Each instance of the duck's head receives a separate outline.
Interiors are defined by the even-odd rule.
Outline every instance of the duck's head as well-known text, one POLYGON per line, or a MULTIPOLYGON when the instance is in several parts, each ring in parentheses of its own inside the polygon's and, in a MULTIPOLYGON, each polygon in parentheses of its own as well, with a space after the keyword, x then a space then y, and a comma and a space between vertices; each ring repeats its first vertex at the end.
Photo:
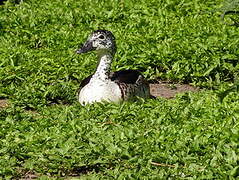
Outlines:
POLYGON ((78 54, 83 53, 84 53, 95 50, 96 51, 100 53, 103 52, 108 52, 112 54, 114 54, 116 51, 115 37, 114 36, 110 31, 104 30, 96 30, 89 36, 87 40, 82 47, 78 50, 77 51, 78 54))

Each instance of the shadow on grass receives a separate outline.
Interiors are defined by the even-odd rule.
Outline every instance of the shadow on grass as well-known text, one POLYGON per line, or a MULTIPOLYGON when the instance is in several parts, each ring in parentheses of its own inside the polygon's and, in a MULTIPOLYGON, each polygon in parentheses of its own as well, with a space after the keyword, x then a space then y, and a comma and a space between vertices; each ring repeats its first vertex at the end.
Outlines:
POLYGON ((107 168, 105 164, 93 164, 95 165, 90 165, 84 166, 74 167, 71 171, 66 174, 69 176, 74 177, 78 176, 85 175, 92 172, 99 173, 102 169, 103 168, 107 168))
POLYGON ((107 169, 112 167, 112 165, 100 164, 98 162, 98 164, 83 166, 75 167, 71 170, 62 170, 62 171, 59 176, 59 174, 50 174, 52 173, 42 174, 42 175, 37 173, 31 172, 33 171, 28 171, 24 173, 22 172, 20 173, 21 175, 17 177, 19 178, 22 179, 36 179, 42 177, 46 177, 51 179, 52 178, 61 178, 65 179, 74 178, 78 178, 84 175, 86 175, 90 173, 98 173, 103 172, 107 167, 107 169))
POLYGON ((20 3, 24 0, 2 0, 0 1, 0 5, 4 5, 7 1, 11 2, 9 3, 18 4, 20 3))

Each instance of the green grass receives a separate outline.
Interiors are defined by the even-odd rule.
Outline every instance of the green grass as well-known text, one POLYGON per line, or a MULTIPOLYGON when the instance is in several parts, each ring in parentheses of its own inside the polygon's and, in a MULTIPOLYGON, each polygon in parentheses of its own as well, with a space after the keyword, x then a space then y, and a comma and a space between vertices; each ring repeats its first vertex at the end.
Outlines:
POLYGON ((236 179, 239 175, 239 130, 238 63, 239 51, 238 27, 225 25, 219 16, 223 13, 223 1, 182 0, 166 1, 88 1, 61 0, 47 1, 26 0, 19 4, 15 4, 11 1, 0 7, 0 97, 9 99, 10 106, 0 109, 0 177, 6 179, 23 177, 27 174, 35 174, 41 179, 74 176, 84 179, 154 179, 236 179), (76 93, 81 79, 93 72, 97 64, 94 54, 76 55, 75 51, 91 32, 97 29, 111 30, 117 38, 118 51, 112 69, 141 69, 148 80, 159 79, 193 84, 205 88, 199 92, 182 94, 173 99, 140 100, 136 102, 128 102, 117 105, 113 104, 99 104, 83 107, 77 102, 76 93))

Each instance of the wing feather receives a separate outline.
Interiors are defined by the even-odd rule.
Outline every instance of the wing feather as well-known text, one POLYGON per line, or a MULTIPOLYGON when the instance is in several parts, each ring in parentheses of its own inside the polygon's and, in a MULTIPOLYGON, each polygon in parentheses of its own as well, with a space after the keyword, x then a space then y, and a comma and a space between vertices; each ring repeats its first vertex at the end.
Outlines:
POLYGON ((132 84, 136 83, 140 75, 141 75, 139 71, 135 70, 120 70, 122 71, 117 71, 112 73, 110 77, 111 80, 114 81, 121 83, 132 84))

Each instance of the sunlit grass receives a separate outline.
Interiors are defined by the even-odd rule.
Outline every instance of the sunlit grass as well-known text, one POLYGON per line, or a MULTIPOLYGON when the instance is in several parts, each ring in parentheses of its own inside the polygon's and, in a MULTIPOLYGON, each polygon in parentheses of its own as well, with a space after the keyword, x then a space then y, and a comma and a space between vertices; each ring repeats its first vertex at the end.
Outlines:
POLYGON ((174 1, 76 1, 71 0, 61 1, 44 1, 27 0, 17 4, 8 2, 0 8, 0 98, 8 98, 8 107, 0 109, 0 175, 3 179, 24 177, 28 174, 51 178, 74 176, 85 178, 132 179, 154 178, 175 179, 185 178, 200 179, 225 179, 238 177, 238 120, 239 105, 236 80, 238 76, 238 27, 225 25, 221 20, 221 12, 215 12, 222 7, 222 1, 202 1, 198 0, 174 1), (83 107, 77 102, 76 93, 81 79, 93 72, 97 64, 95 54, 76 55, 75 51, 85 39, 91 31, 98 29, 106 29, 112 31, 116 37, 118 49, 112 70, 129 69, 141 69, 148 80, 157 79, 188 83, 205 88, 197 92, 180 94, 175 99, 167 100, 162 98, 117 104, 99 104, 83 107))

